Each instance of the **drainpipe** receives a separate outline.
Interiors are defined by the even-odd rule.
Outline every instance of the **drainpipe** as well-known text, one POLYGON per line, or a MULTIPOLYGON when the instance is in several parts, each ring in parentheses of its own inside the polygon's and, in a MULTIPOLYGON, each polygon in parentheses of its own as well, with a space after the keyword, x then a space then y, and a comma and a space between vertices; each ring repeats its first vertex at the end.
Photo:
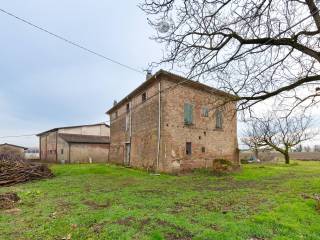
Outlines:
POLYGON ((58 130, 56 133, 56 161, 58 164, 58 130))
MULTIPOLYGON (((161 82, 159 79, 158 88, 158 129, 157 152, 157 158, 156 167, 156 171, 157 173, 159 168, 160 154, 160 150, 161 132, 161 82)), ((157 78, 157 76, 154 77, 157 78)))
POLYGON ((129 167, 131 164, 131 154, 132 148, 131 144, 132 138, 132 98, 129 103, 129 128, 130 128, 129 131, 130 136, 129 137, 130 146, 129 159, 129 167))

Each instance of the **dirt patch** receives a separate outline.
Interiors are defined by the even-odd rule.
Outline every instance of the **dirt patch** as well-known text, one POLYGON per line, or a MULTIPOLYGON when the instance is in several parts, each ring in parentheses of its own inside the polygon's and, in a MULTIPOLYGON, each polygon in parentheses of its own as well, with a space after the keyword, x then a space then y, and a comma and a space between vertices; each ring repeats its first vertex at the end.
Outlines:
POLYGON ((186 209, 190 208, 194 205, 192 204, 191 204, 180 202, 175 202, 174 205, 174 207, 170 209, 170 213, 173 214, 177 214, 182 212, 186 209))
POLYGON ((158 196, 163 197, 172 195, 171 194, 170 192, 161 190, 159 189, 145 189, 143 190, 139 190, 134 192, 135 195, 138 196, 144 196, 142 197, 149 196, 158 196))
POLYGON ((308 195, 310 194, 302 193, 301 196, 304 199, 311 199, 315 200, 316 204, 315 209, 316 207, 316 212, 317 210, 320 214, 320 194, 308 195))
POLYGON ((74 205, 70 203, 65 200, 61 199, 57 201, 57 206, 55 208, 56 212, 60 213, 58 214, 63 214, 71 212, 71 210, 73 206, 74 205))
POLYGON ((19 196, 15 193, 5 193, 0 195, 0 210, 6 210, 15 208, 16 203, 20 200, 19 196))
POLYGON ((151 221, 150 218, 146 218, 141 220, 140 219, 139 225, 140 223, 140 228, 139 228, 141 232, 147 225, 149 225, 151 221))
POLYGON ((132 225, 135 220, 135 218, 131 217, 125 217, 127 218, 123 218, 118 220, 113 223, 115 223, 119 225, 129 226, 132 225))
POLYGON ((189 231, 188 230, 171 223, 167 222, 163 220, 156 220, 157 224, 161 226, 168 227, 174 230, 173 231, 165 234, 165 239, 168 240, 190 240, 193 238, 193 234, 189 231))
POLYGON ((92 225, 91 228, 91 229, 94 233, 99 234, 102 232, 105 225, 105 223, 96 223, 92 225))
POLYGON ((83 204, 87 205, 89 207, 94 210, 106 208, 109 208, 111 205, 111 203, 109 202, 104 203, 106 204, 100 204, 95 202, 91 200, 85 200, 87 201, 83 201, 83 204))
POLYGON ((235 218, 240 219, 256 213, 262 208, 261 206, 266 204, 270 207, 272 207, 271 203, 268 202, 266 198, 261 197, 257 196, 248 196, 246 197, 242 197, 237 199, 233 198, 219 198, 210 200, 203 203, 200 205, 208 211, 213 212, 219 212, 223 214, 227 214, 228 212, 232 212, 236 214, 235 218))

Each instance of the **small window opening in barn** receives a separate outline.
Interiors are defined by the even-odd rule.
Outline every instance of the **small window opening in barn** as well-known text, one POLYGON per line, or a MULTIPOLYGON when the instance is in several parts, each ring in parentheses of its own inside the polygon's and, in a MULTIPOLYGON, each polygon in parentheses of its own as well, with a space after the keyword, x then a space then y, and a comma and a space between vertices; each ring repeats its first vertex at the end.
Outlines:
POLYGON ((186 153, 187 155, 191 155, 192 153, 192 143, 190 142, 186 142, 186 153))
POLYGON ((130 105, 131 104, 127 103, 126 108, 126 112, 129 113, 130 111, 130 105))
POLYGON ((199 136, 199 140, 201 140, 201 136, 199 136))
POLYGON ((201 116, 204 117, 209 117, 209 109, 207 107, 203 107, 201 112, 201 116))
POLYGON ((61 149, 61 155, 65 154, 64 153, 64 149, 61 149))
POLYGON ((222 129, 223 121, 222 112, 221 110, 217 110, 216 113, 216 128, 218 129, 222 129))
POLYGON ((205 147, 202 147, 201 151, 203 152, 201 153, 205 153, 206 150, 205 147))
POLYGON ((204 135, 206 136, 206 131, 204 131, 204 135))
POLYGON ((193 123, 193 105, 188 103, 185 103, 184 106, 184 121, 185 125, 192 125, 193 123))
POLYGON ((142 102, 145 102, 147 98, 147 95, 145 91, 143 94, 142 92, 142 102))
POLYGON ((126 117, 126 126, 125 127, 126 131, 129 131, 130 127, 130 119, 128 115, 126 117))

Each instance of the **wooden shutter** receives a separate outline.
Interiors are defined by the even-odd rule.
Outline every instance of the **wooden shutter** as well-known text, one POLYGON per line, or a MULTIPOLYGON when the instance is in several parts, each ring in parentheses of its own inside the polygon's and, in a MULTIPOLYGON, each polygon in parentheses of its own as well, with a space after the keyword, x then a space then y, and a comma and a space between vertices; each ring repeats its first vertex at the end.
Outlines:
POLYGON ((222 111, 218 110, 216 112, 216 128, 217 128, 221 129, 223 124, 222 113, 222 111))
POLYGON ((193 106, 191 104, 187 103, 185 103, 184 106, 184 123, 187 124, 192 124, 193 122, 193 106))

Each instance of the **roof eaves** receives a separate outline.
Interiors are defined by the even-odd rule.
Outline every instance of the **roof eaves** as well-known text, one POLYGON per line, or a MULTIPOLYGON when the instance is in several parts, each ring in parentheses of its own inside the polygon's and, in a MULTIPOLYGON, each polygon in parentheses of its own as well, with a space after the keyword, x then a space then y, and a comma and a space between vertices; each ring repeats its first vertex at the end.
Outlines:
POLYGON ((109 128, 110 128, 110 125, 109 125, 104 122, 100 123, 92 124, 82 125, 70 126, 64 127, 54 128, 40 133, 35 136, 41 137, 40 136, 48 133, 57 131, 61 129, 68 129, 72 128, 85 127, 96 126, 100 125, 104 125, 109 128))

